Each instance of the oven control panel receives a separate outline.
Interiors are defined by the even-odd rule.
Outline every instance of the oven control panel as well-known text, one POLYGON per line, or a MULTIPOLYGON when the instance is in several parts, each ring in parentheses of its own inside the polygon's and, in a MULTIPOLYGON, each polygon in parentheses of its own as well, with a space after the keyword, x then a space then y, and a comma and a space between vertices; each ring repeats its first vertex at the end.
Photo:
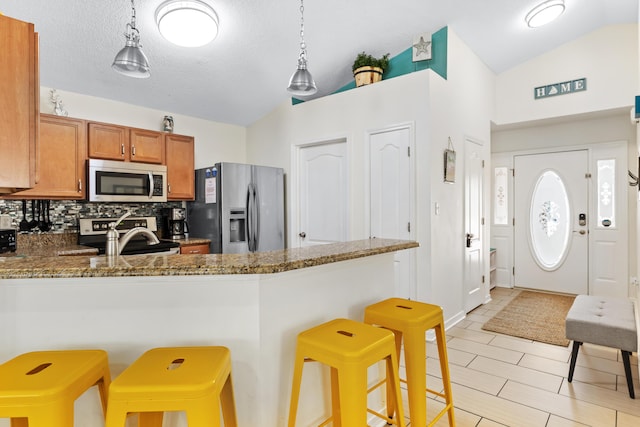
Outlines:
POLYGON ((16 237, 16 229, 0 229, 0 253, 15 252, 17 248, 16 237))
MULTIPOLYGON (((81 236, 98 235, 105 235, 109 228, 109 224, 117 220, 116 219, 102 218, 97 219, 93 218, 79 218, 79 231, 81 236)), ((129 217, 118 224, 117 229, 121 234, 135 227, 144 227, 150 229, 150 231, 157 232, 157 223, 155 217, 145 217, 133 218, 129 217)))

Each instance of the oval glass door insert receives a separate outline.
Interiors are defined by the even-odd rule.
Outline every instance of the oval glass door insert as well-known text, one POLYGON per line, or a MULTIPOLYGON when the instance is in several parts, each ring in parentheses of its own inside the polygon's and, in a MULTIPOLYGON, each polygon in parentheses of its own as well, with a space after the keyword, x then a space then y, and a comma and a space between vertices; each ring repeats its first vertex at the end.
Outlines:
POLYGON ((532 251, 534 258, 539 265, 546 270, 555 270, 560 266, 568 250, 570 231, 570 208, 568 196, 565 184, 557 173, 547 170, 541 174, 536 183, 531 200, 529 225, 532 251))

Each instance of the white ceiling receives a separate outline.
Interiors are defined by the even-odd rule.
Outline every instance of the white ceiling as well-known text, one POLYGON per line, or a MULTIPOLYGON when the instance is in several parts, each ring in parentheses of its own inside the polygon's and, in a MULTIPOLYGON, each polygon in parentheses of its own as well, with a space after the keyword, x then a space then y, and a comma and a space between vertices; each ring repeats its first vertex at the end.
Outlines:
MULTIPOLYGON (((182 114, 230 124, 247 125, 260 118, 289 97, 285 87, 296 68, 299 51, 300 0, 204 0, 216 10, 220 21, 220 33, 212 44, 199 48, 181 48, 170 44, 161 37, 154 23, 155 10, 164 0, 136 0, 137 22, 143 47, 151 66, 151 78, 135 79, 120 75, 110 68, 114 57, 125 44, 124 32, 131 13, 131 0, 5 0, 0 3, 0 13, 33 23, 40 35, 40 79, 43 86, 111 99, 164 111, 168 114, 182 114)), ((304 18, 309 68, 319 88, 318 96, 329 94, 351 81, 351 65, 357 53, 364 50, 377 56, 389 52, 393 56, 412 46, 414 36, 426 32, 434 32, 448 25, 496 74, 605 25, 638 21, 638 0, 565 0, 566 12, 554 23, 535 29, 527 28, 523 19, 527 12, 542 0, 306 0, 304 18)))

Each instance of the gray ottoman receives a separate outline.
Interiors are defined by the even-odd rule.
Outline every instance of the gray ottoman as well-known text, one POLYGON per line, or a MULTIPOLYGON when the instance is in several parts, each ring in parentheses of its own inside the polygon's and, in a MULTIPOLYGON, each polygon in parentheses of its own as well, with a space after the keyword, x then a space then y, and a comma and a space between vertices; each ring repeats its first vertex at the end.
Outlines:
POLYGON ((631 300, 624 298, 578 295, 575 300, 566 317, 566 338, 574 341, 569 369, 568 382, 572 381, 575 366, 580 345, 585 342, 620 349, 622 354, 623 361, 630 397, 635 398, 629 358, 631 353, 637 351, 638 337, 633 304, 631 300))

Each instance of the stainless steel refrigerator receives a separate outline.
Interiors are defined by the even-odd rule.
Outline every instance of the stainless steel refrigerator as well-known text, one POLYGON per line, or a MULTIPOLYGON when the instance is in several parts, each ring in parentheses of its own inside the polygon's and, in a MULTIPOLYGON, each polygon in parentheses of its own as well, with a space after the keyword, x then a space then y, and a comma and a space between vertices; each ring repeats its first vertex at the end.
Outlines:
POLYGON ((195 186, 196 196, 195 201, 187 203, 187 218, 190 236, 211 239, 210 253, 236 253, 257 252, 284 249, 285 245, 284 194, 284 170, 279 168, 223 162, 211 167, 195 170, 195 186))

